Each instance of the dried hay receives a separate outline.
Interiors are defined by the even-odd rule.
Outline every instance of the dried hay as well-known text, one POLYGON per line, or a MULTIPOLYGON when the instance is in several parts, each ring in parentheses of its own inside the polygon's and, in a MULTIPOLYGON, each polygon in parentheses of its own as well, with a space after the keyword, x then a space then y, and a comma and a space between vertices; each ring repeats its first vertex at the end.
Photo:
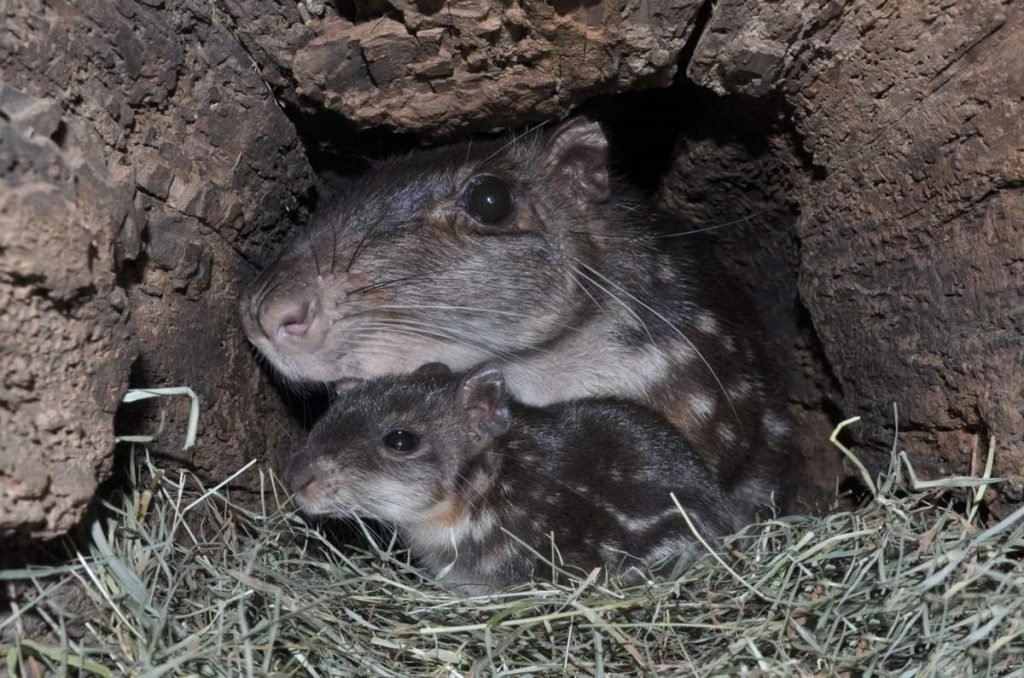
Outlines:
POLYGON ((432 583, 394 542, 366 528, 366 547, 337 546, 295 513, 271 475, 264 475, 263 503, 257 511, 239 506, 223 488, 203 489, 185 472, 164 473, 146 462, 135 472, 136 486, 112 519, 93 526, 91 549, 63 568, 0 572, 0 579, 30 581, 35 588, 0 626, 13 642, 2 650, 12 676, 39 670, 88 675, 312 675, 447 676, 538 674, 607 675, 733 675, 1002 675, 1024 669, 1024 509, 984 525, 978 514, 987 480, 963 479, 916 483, 906 459, 894 454, 892 467, 877 483, 863 472, 876 497, 864 509, 821 517, 787 517, 747 528, 719 557, 705 556, 675 581, 620 587, 595 572, 585 577, 531 585, 495 597, 465 598, 432 583), (69 585, 90 602, 85 613, 66 606, 69 585), (48 630, 42 635, 26 631, 28 618, 41 619, 48 630))

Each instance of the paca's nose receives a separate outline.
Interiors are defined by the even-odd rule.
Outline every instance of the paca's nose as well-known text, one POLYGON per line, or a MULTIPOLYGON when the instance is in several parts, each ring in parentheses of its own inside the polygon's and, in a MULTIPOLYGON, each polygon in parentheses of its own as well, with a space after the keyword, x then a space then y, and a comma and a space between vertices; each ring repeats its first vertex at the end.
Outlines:
POLYGON ((310 287, 287 287, 279 288, 267 294, 259 304, 256 314, 258 323, 263 333, 274 343, 291 340, 300 340, 309 336, 317 318, 317 296, 310 287))

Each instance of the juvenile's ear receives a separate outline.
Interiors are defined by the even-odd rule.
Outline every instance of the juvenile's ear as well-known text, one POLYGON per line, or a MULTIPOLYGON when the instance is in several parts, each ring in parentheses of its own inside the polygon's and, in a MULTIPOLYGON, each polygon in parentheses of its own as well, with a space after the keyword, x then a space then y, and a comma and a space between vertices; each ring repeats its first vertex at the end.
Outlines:
POLYGON ((582 117, 577 117, 568 120, 553 130, 548 138, 546 167, 557 175, 564 177, 573 193, 591 202, 603 202, 610 196, 608 165, 608 141, 599 124, 582 117))
POLYGON ((466 374, 462 379, 457 394, 457 406, 464 415, 471 442, 476 449, 481 449, 492 442, 495 438, 507 432, 510 426, 510 417, 507 392, 504 377, 499 367, 491 365, 483 365, 466 374))

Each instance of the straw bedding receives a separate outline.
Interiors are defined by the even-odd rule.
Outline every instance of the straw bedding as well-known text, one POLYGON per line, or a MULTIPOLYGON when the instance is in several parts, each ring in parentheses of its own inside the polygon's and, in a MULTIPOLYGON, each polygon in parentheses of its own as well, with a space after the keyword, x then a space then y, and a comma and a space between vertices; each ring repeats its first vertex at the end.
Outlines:
POLYGON ((205 489, 186 473, 158 470, 140 453, 132 491, 93 529, 90 547, 63 567, 3 572, 0 577, 23 588, 13 614, 1 620, 6 667, 12 675, 52 672, 88 675, 361 675, 372 676, 571 675, 1003 675, 1024 670, 1024 509, 1000 517, 984 511, 983 496, 988 479, 953 478, 931 483, 916 481, 906 458, 896 454, 887 475, 862 478, 876 496, 861 509, 819 517, 787 517, 752 526, 730 539, 724 552, 706 555, 676 580, 620 586, 599 573, 553 572, 551 579, 492 597, 469 598, 454 594, 428 579, 385 530, 361 525, 360 546, 343 545, 297 515, 272 475, 264 473, 262 501, 256 509, 238 504, 224 488, 205 489))

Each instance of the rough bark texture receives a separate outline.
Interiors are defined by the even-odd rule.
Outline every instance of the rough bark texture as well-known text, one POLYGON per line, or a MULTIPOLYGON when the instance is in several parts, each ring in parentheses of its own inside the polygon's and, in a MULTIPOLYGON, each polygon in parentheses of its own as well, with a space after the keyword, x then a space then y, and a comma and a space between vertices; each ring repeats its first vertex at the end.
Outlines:
MULTIPOLYGON (((337 112, 365 127, 382 126, 437 135, 472 129, 493 129, 564 115, 590 95, 625 91, 632 88, 669 85, 676 71, 679 55, 692 29, 701 0, 612 0, 589 3, 566 0, 555 2, 495 3, 473 0, 416 1, 408 0, 357 0, 342 17, 330 3, 297 3, 296 10, 309 27, 299 41, 283 39, 278 30, 253 30, 254 51, 264 55, 279 73, 289 74, 295 92, 286 96, 313 110, 337 112), (323 16, 311 16, 310 6, 323 16)), ((250 26, 264 12, 263 4, 235 0, 225 3, 241 18, 239 25, 250 26)))
POLYGON ((802 208, 795 227, 801 246, 800 291, 839 387, 838 402, 843 414, 864 416, 863 431, 880 464, 894 432, 892 402, 898 403, 901 440, 921 467, 935 473, 980 471, 987 435, 995 436, 998 449, 997 475, 1016 476, 1017 485, 1003 488, 1009 497, 1017 496, 1024 463, 1024 113, 1024 8, 1018 3, 985 0, 969 3, 719 2, 690 63, 688 75, 699 84, 722 93, 762 97, 772 94, 784 96, 813 168, 790 195, 802 208))
MULTIPOLYGON (((301 213, 313 179, 297 135, 226 23, 209 13, 210 4, 109 2, 0 3, 0 80, 37 99, 26 102, 10 87, 0 98, 0 182, 0 292, 4 303, 0 468, 0 529, 45 538, 65 531, 80 518, 97 486, 111 471, 115 411, 126 386, 191 386, 199 395, 202 410, 199 445, 182 454, 187 400, 158 405, 170 415, 152 452, 178 459, 209 479, 220 479, 249 459, 287 447, 291 421, 257 368, 236 323, 236 284, 254 269, 248 262, 269 257, 301 213)), ((128 416, 120 433, 152 433, 158 425, 128 416)))
MULTIPOLYGON (((559 116, 602 95, 671 84, 680 65, 696 87, 680 84, 650 109, 664 124, 639 116, 627 122, 647 132, 646 143, 618 152, 640 158, 653 148, 671 161, 658 197, 701 227, 730 224, 710 233, 724 262, 758 298, 772 337, 791 369, 794 412, 801 422, 815 487, 828 487, 842 468, 825 439, 838 416, 864 415, 858 430, 876 466, 885 462, 893 430, 891 402, 899 403, 902 438, 922 470, 970 472, 991 434, 999 442, 998 474, 1019 477, 1024 467, 1024 116, 1024 20, 1020 3, 863 3, 721 0, 702 9, 698 0, 488 3, 483 0, 321 2, 105 0, 30 2, 0 4, 0 194, 0 328, 0 533, 49 538, 73 525, 112 466, 114 410, 126 386, 191 385, 202 405, 199 445, 181 453, 186 401, 159 405, 171 416, 153 450, 218 480, 249 459, 287 448, 300 426, 258 368, 235 320, 237 288, 305 216, 317 195, 308 156, 311 146, 373 128, 419 134, 427 141, 559 116)), ((118 433, 145 433, 156 427, 152 405, 139 416, 123 409, 118 433)))
POLYGON ((111 471, 112 421, 136 351, 127 322, 125 291, 115 285, 112 261, 113 224, 121 223, 131 215, 130 186, 121 174, 106 167, 101 143, 80 123, 64 118, 58 101, 33 98, 0 83, 0 309, 0 351, 5 355, 0 371, 0 538, 22 530, 49 536, 71 528, 94 495, 98 481, 111 471))

